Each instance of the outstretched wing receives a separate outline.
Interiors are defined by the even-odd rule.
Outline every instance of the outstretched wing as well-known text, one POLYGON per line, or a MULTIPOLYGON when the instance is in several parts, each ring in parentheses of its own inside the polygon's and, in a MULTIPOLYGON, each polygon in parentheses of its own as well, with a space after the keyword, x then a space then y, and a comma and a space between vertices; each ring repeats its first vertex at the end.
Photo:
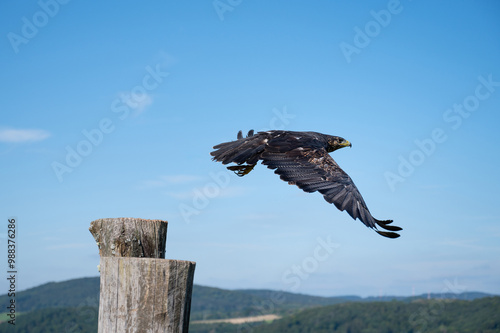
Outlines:
POLYGON ((275 169, 275 173, 279 175, 281 179, 297 186, 306 192, 313 192, 318 191, 323 194, 326 201, 333 204, 341 211, 347 211, 352 218, 361 220, 364 224, 386 237, 395 238, 400 237, 397 233, 376 230, 377 225, 387 230, 398 231, 403 229, 395 226, 389 226, 392 220, 381 221, 374 218, 369 211, 360 193, 351 179, 338 165, 323 147, 306 147, 288 139, 275 141, 271 140, 261 154, 262 163, 271 169, 275 169))

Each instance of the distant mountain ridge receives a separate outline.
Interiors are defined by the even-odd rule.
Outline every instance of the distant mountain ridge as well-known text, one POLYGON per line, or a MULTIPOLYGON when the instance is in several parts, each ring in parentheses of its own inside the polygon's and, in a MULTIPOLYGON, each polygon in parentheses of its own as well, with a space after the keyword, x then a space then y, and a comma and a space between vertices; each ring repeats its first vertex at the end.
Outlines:
MULTIPOLYGON (((194 285, 191 314, 192 320, 227 318, 260 314, 277 313, 282 314, 302 308, 329 305, 348 302, 366 302, 399 300, 408 302, 418 299, 443 299, 472 300, 492 296, 492 295, 480 292, 446 293, 439 294, 435 293, 416 296, 389 296, 373 297, 345 296, 323 297, 272 290, 260 290, 248 289, 230 290, 206 286, 194 285)), ((99 300, 99 277, 89 277, 57 282, 51 282, 16 293, 16 302, 18 306, 18 311, 25 312, 46 308, 63 307, 97 307, 99 300)), ((7 295, 1 295, 0 304, 7 304, 8 300, 7 295)))
MULTIPOLYGON (((59 282, 49 282, 36 287, 30 288, 23 291, 16 292, 17 312, 27 312, 40 309, 58 307, 98 306, 99 300, 99 295, 100 281, 99 277, 88 277, 75 279, 59 282)), ((7 304, 9 300, 6 294, 0 296, 0 304, 7 304)))
MULTIPOLYGON (((408 331, 408 329, 420 329, 421 319, 430 320, 425 324, 436 328, 428 332, 440 332, 441 327, 450 327, 456 322, 473 327, 479 325, 488 329, 477 332, 500 332, 500 297, 478 292, 431 294, 411 297, 395 296, 371 297, 347 296, 329 297, 313 296, 282 291, 245 289, 231 290, 195 285, 193 291, 190 331, 194 333, 234 333, 243 331, 268 332, 331 332, 333 327, 342 328, 341 332, 357 332, 359 328, 368 325, 376 331, 408 331), (219 323, 215 324, 193 323, 202 320, 261 316, 267 314, 277 315, 282 318, 270 323, 262 322, 239 324, 219 323)), ((95 332, 97 328, 99 293, 99 277, 93 277, 48 283, 16 293, 17 314, 16 329, 17 333, 50 332, 95 332)), ((12 326, 5 322, 0 324, 0 333, 11 331, 12 326)), ((5 305, 9 300, 7 295, 1 295, 0 302, 5 305)))

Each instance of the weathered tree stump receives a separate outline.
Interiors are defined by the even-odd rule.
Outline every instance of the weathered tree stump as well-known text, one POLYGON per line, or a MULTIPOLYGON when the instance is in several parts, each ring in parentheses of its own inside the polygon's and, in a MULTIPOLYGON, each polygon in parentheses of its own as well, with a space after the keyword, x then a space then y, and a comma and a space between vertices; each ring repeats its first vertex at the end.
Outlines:
POLYGON ((98 333, 127 332, 188 332, 189 325, 190 309, 195 263, 190 261, 164 259, 167 227, 167 222, 158 220, 146 220, 126 218, 96 220, 91 223, 90 231, 98 244, 101 257, 100 266, 101 273, 100 288, 99 323, 98 333))
POLYGON ((110 218, 106 219, 100 219, 92 221, 89 229, 98 244, 100 257, 135 257, 158 258, 165 258, 166 239, 168 222, 159 220, 147 220, 131 218, 110 218))

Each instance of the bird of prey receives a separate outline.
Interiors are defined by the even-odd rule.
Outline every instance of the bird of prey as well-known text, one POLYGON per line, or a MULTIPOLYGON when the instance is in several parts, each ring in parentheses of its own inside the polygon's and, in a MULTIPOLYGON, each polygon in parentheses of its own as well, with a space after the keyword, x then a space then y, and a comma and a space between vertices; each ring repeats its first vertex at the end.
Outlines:
POLYGON ((314 132, 306 132, 275 130, 265 131, 254 134, 254 130, 250 130, 245 138, 239 130, 237 140, 219 144, 213 147, 215 151, 211 152, 214 161, 218 161, 224 164, 235 163, 235 165, 226 167, 240 176, 248 174, 255 166, 259 160, 265 165, 279 175, 281 179, 292 185, 296 185, 305 192, 312 192, 319 191, 324 197, 327 202, 332 203, 341 211, 346 211, 354 219, 358 219, 368 227, 374 229, 378 234, 390 238, 396 238, 400 236, 397 232, 403 229, 396 226, 391 226, 392 220, 378 220, 372 216, 360 193, 350 177, 336 163, 329 153, 344 147, 352 147, 351 143, 343 138, 314 132), (377 226, 384 229, 389 231, 377 230, 377 226))

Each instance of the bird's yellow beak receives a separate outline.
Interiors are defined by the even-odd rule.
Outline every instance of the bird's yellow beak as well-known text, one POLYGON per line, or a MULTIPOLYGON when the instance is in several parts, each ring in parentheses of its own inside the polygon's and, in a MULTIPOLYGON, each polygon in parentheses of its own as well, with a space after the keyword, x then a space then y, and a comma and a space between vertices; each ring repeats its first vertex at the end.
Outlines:
POLYGON ((352 144, 348 141, 346 140, 345 142, 340 144, 342 147, 348 147, 346 146, 351 147, 352 147, 352 144))

